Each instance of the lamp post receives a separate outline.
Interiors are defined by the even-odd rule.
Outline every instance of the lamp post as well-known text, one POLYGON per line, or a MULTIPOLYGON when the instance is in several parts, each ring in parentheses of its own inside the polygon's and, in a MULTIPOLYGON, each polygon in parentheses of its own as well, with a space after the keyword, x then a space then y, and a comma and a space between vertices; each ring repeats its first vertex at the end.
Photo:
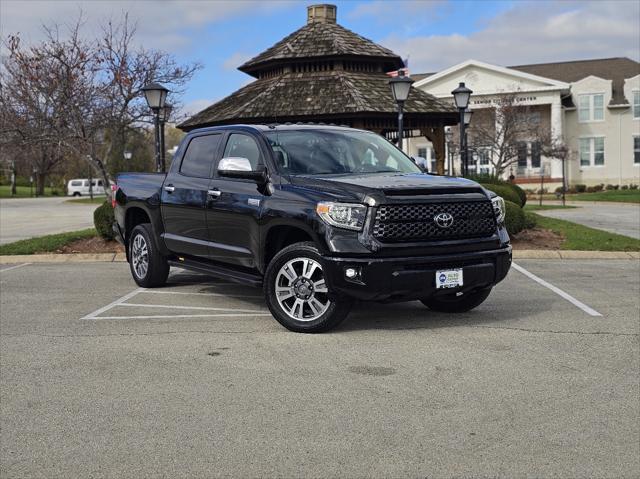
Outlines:
POLYGON ((468 137, 468 127, 470 123, 473 111, 466 107, 464 114, 464 143, 465 147, 464 151, 466 172, 465 173, 468 177, 469 171, 469 160, 468 137))
POLYGON ((455 104, 459 111, 460 125, 460 156, 462 176, 466 176, 468 173, 468 168, 465 147, 465 111, 468 106, 470 97, 473 91, 466 87, 464 82, 460 82, 458 87, 451 92, 454 98, 455 104))
POLYGON ((148 105, 154 114, 154 126, 155 148, 156 171, 159 172, 164 171, 164 165, 162 164, 161 149, 160 116, 161 110, 164 109, 168 90, 163 85, 153 82, 146 85, 142 88, 148 105))
POLYGON ((405 77, 402 71, 399 71, 398 76, 390 79, 389 82, 395 102, 396 100, 398 111, 398 147, 402 150, 403 130, 403 112, 404 104, 408 97, 413 80, 409 77, 405 77))
POLYGON ((445 132, 445 138, 447 146, 448 169, 449 176, 453 176, 452 153, 452 146, 453 132, 451 127, 446 127, 445 132))
POLYGON ((168 122, 173 106, 167 103, 166 102, 164 106, 160 111, 159 117, 160 125, 160 145, 161 159, 162 171, 164 172, 166 168, 166 162, 165 131, 165 124, 168 122))

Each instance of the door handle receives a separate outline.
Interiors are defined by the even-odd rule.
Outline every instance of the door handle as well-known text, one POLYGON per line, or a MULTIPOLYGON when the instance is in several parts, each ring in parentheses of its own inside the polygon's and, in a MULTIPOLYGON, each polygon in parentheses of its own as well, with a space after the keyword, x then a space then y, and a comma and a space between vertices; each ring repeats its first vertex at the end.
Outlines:
POLYGON ((222 193, 221 191, 217 189, 212 189, 214 190, 209 190, 207 191, 207 195, 210 197, 216 198, 220 197, 222 193))
POLYGON ((168 185, 164 187, 164 190, 168 192, 169 193, 171 193, 175 191, 175 187, 172 185, 168 185))

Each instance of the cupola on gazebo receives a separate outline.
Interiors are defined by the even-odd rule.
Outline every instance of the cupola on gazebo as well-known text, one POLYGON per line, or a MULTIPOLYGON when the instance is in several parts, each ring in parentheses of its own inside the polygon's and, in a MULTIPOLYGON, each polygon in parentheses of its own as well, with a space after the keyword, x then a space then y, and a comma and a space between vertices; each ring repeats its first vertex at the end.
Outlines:
MULTIPOLYGON (((239 67, 241 71, 253 76, 256 80, 186 120, 178 127, 186 131, 201 127, 236 123, 255 124, 259 123, 316 122, 340 124, 374 131, 393 140, 397 135, 397 109, 388 82, 390 77, 385 73, 405 67, 401 58, 391 51, 347 29, 336 23, 336 5, 313 5, 308 7, 307 24, 239 67)), ((455 108, 416 88, 412 88, 404 107, 404 137, 425 136, 432 142, 437 157, 438 173, 444 173, 444 126, 458 124, 458 113, 455 108)))

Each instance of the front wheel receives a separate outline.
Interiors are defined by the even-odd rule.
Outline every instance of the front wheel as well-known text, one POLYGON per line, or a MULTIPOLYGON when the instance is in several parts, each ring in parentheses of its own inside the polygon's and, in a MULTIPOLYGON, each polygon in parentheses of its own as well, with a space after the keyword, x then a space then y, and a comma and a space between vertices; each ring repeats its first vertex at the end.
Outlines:
POLYGON ((286 328, 295 332, 314 333, 326 331, 336 326, 345 319, 351 308, 352 302, 349 298, 329 298, 329 292, 325 279, 321 256, 313 243, 306 242, 294 244, 280 251, 268 265, 264 282, 264 292, 267 305, 275 319, 286 328))
POLYGON ((455 293, 421 300, 422 303, 430 309, 438 312, 453 313, 463 313, 471 310, 483 303, 489 295, 491 291, 491 288, 487 288, 463 294, 459 296, 455 293))
POLYGON ((131 273, 136 283, 141 287, 150 288, 164 285, 168 276, 170 268, 166 259, 159 252, 156 247, 152 237, 153 232, 151 224, 145 223, 136 226, 131 233, 128 244, 129 248, 129 258, 131 273))

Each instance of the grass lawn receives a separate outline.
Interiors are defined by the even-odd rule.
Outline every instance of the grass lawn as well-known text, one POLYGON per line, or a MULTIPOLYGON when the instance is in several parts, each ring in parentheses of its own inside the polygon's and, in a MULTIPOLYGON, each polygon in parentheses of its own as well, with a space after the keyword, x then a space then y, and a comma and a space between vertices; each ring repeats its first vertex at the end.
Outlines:
POLYGON ((566 250, 612 251, 640 251, 640 240, 629 237, 591 228, 568 221, 552 218, 545 217, 532 213, 535 217, 538 226, 552 231, 563 236, 566 240, 561 244, 561 249, 566 250))
POLYGON ((529 202, 525 205, 524 210, 527 211, 548 210, 559 209, 572 209, 577 208, 574 206, 552 205, 544 205, 544 203, 541 207, 539 204, 529 204, 529 202))
POLYGON ((66 200, 67 203, 86 204, 101 204, 105 202, 107 198, 106 196, 94 196, 93 201, 92 199, 88 197, 84 198, 78 198, 66 200))
MULTIPOLYGON (((11 195, 11 189, 10 185, 0 185, 0 198, 18 198, 29 197, 35 194, 35 188, 31 189, 30 187, 24 186, 17 186, 16 190, 17 194, 14 196, 11 195)), ((53 196, 51 187, 45 187, 44 196, 53 196)), ((61 190, 63 189, 58 189, 59 196, 63 196, 65 192, 61 190)))
POLYGON ((584 193, 565 196, 570 200, 585 201, 602 201, 615 202, 636 203, 640 203, 640 190, 636 189, 637 190, 614 190, 591 193, 584 193))
POLYGON ((0 255, 20 255, 40 253, 53 252, 65 245, 77 240, 95 237, 98 234, 94 228, 65 233, 49 235, 18 241, 11 243, 0 245, 0 255))

